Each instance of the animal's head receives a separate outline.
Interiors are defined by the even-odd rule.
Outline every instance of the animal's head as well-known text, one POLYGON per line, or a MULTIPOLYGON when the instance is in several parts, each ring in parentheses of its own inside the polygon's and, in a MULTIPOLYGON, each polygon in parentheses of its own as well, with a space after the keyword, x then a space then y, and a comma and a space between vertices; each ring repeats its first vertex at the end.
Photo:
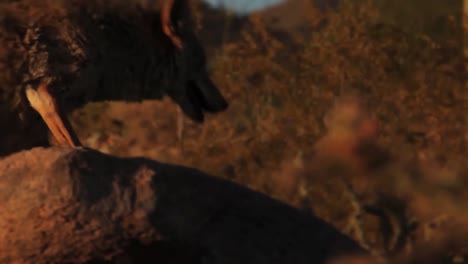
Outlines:
POLYGON ((171 44, 175 53, 177 67, 179 80, 185 83, 180 83, 180 87, 171 95, 181 106, 185 113, 197 120, 203 119, 201 111, 206 111, 217 112, 226 109, 227 103, 214 84, 209 76, 207 69, 206 56, 204 49, 196 35, 193 24, 190 7, 187 0, 164 0, 162 4, 160 20, 162 31, 171 44))

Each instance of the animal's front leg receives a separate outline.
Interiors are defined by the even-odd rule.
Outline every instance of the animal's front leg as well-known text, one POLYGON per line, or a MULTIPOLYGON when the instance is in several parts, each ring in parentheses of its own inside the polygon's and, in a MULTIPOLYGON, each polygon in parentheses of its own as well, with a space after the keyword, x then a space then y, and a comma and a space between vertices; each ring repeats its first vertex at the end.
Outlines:
POLYGON ((49 91, 47 83, 43 83, 36 89, 29 87, 26 88, 26 96, 32 107, 38 112, 49 128, 53 135, 61 145, 65 145, 73 147, 81 146, 81 144, 70 124, 58 101, 49 91))

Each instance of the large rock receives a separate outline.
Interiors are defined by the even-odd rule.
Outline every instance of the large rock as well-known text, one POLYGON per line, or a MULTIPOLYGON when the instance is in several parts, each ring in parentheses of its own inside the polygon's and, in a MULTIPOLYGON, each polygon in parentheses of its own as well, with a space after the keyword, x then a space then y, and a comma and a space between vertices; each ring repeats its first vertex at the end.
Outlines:
POLYGON ((356 243, 340 233, 330 225, 306 213, 236 184, 207 175, 197 170, 162 163, 142 158, 118 158, 88 149, 50 148, 38 148, 8 156, 0 161, 0 263, 78 263, 126 260, 130 263, 140 263, 137 258, 156 263, 254 263, 258 264, 267 263, 322 263, 334 256, 351 253, 365 253, 356 243))

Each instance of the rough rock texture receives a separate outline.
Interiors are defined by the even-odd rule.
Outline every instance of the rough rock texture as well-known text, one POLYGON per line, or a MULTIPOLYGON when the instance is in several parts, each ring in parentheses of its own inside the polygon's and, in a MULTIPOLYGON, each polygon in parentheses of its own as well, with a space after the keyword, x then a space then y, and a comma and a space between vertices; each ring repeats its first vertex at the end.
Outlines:
POLYGON ((358 245, 326 223, 303 212, 236 184, 213 177, 196 170, 162 163, 142 158, 118 158, 88 149, 50 148, 37 148, 9 156, 0 160, 0 263, 143 263, 138 258, 157 263, 259 263, 322 263, 331 257, 344 253, 364 253, 358 245))

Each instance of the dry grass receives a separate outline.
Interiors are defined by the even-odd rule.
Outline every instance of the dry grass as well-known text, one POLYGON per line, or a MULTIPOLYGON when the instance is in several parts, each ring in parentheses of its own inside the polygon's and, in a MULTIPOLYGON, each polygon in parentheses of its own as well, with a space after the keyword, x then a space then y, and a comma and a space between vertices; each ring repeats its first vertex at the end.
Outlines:
MULTIPOLYGON (((169 101, 138 104, 115 103, 93 104, 74 114, 74 122, 85 144, 114 154, 126 156, 144 156, 164 161, 192 166, 240 183, 319 215, 353 237, 373 252, 394 263, 468 263, 468 163, 466 159, 466 95, 464 63, 458 37, 433 38, 422 33, 408 32, 395 25, 387 24, 369 1, 356 5, 345 1, 337 12, 330 12, 322 16, 328 22, 325 28, 301 39, 301 45, 292 47, 274 38, 258 17, 251 17, 251 27, 242 34, 243 39, 223 47, 211 62, 213 77, 230 101, 228 112, 210 117, 202 127, 187 121, 185 139, 181 147, 176 140, 176 107, 169 101)), ((310 19, 311 27, 315 28, 321 19, 310 19)), ((311 7, 310 14, 319 13, 311 7)), ((354 260, 358 263, 368 263, 363 260, 354 260)))

